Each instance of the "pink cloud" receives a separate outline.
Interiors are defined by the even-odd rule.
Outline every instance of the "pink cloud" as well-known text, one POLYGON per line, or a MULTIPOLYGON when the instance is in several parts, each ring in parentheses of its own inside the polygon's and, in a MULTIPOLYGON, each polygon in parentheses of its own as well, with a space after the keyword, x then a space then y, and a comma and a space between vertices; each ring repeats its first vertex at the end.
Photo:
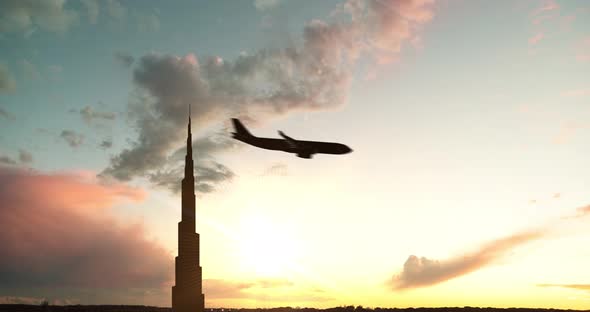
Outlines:
POLYGON ((590 94, 590 88, 584 88, 580 89, 574 89, 565 91, 561 93, 562 96, 567 97, 578 97, 589 96, 590 94))
POLYGON ((586 206, 581 207, 577 209, 578 216, 581 216, 579 217, 590 215, 590 205, 586 205, 586 206))
POLYGON ((553 20, 554 18, 554 16, 550 16, 542 15, 540 16, 536 16, 533 20, 533 24, 535 25, 539 25, 547 21, 553 20))
POLYGON ((590 37, 583 39, 578 45, 576 56, 576 59, 581 62, 586 62, 590 61, 590 37))
POLYGON ((184 61, 189 63, 190 64, 194 66, 196 66, 198 65, 198 61, 195 55, 196 54, 191 53, 189 54, 188 54, 184 57, 184 61))
POLYGON ((559 5, 553 0, 549 0, 551 1, 546 1, 544 5, 536 9, 533 13, 533 15, 537 15, 548 12, 552 11, 557 10, 559 9, 559 5))
POLYGON ((530 38, 529 39, 528 41, 530 45, 534 45, 536 44, 544 38, 544 34, 542 33, 537 33, 536 35, 530 38))
POLYGON ((415 30, 425 23, 429 22, 434 16, 432 3, 435 1, 422 0, 424 1, 374 1, 370 2, 370 14, 374 16, 370 27, 375 27, 375 32, 372 44, 376 50, 377 58, 382 62, 395 59, 397 53, 401 50, 401 46, 404 41, 413 39, 415 30))
POLYGON ((68 287, 91 288, 159 288, 171 282, 173 260, 171 254, 159 244, 146 238, 147 233, 141 224, 122 224, 109 215, 109 207, 123 200, 140 201, 146 196, 144 191, 121 184, 101 184, 87 174, 71 173, 48 174, 13 168, 0 167, 0 219, 2 255, 0 259, 0 287, 47 287, 51 288, 68 287))

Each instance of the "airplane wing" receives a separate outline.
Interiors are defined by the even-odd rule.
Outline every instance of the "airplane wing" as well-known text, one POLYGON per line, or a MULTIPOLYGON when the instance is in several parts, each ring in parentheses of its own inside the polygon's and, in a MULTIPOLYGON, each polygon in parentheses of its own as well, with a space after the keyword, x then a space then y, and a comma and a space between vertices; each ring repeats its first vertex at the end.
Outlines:
POLYGON ((297 141, 297 140, 294 139, 288 136, 281 131, 278 131, 279 135, 284 138, 287 143, 288 143, 291 148, 295 149, 299 147, 300 147, 297 141))

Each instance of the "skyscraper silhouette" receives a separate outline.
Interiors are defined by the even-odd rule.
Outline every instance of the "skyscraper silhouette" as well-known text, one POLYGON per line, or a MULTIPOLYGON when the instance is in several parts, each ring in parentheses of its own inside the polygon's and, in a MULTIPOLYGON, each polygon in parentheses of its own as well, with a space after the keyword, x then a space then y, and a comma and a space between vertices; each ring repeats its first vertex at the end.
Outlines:
POLYGON ((189 105, 188 139, 187 137, 187 153, 185 157, 185 170, 184 177, 182 181, 182 215, 181 220, 178 224, 178 255, 175 260, 175 277, 176 285, 172 287, 172 307, 174 312, 204 312, 204 295, 202 292, 202 269, 200 265, 200 257, 199 234, 195 232, 195 204, 194 181, 193 163, 192 154, 192 143, 190 109, 189 105))

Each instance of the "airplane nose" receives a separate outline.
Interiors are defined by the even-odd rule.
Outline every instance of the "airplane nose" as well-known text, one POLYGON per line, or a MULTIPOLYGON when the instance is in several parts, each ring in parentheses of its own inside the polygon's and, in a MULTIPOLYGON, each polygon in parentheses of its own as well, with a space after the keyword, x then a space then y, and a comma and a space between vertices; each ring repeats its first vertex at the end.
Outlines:
POLYGON ((347 146, 346 149, 347 149, 347 153, 350 153, 354 150, 352 149, 351 148, 347 146))

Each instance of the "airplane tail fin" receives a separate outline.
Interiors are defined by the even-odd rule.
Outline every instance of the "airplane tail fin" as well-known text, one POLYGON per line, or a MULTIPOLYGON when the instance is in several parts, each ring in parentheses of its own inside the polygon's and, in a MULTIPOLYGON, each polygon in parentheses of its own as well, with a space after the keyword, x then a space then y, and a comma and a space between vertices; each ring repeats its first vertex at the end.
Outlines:
POLYGON ((234 137, 251 137, 253 136, 241 122, 240 120, 236 118, 232 118, 232 121, 234 126, 235 132, 233 133, 234 137))

